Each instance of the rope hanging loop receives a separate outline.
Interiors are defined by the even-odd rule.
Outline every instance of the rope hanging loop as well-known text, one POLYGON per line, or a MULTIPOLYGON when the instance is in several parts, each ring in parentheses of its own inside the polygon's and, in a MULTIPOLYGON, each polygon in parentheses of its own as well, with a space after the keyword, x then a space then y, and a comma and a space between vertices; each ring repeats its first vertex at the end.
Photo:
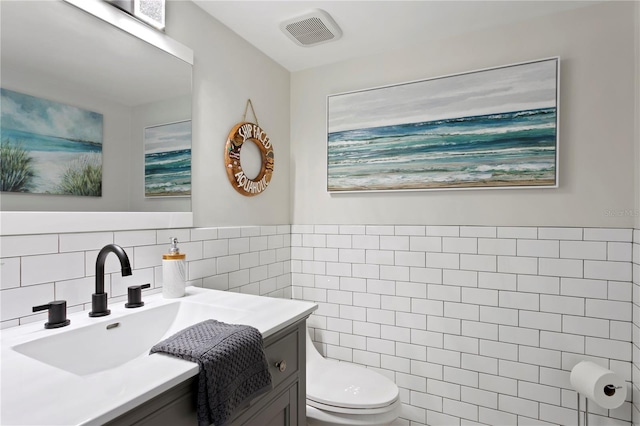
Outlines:
POLYGON ((259 123, 251 100, 250 97, 247 101, 244 112, 242 121, 245 122, 247 121, 246 118, 249 107, 250 107, 252 112, 255 119, 255 123, 259 126, 259 123))

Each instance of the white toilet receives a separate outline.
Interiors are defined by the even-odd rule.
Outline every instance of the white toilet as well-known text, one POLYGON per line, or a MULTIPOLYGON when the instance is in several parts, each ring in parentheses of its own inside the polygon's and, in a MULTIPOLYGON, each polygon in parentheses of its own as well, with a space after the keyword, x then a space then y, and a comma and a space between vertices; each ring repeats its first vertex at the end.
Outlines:
POLYGON ((308 426, 334 426, 341 425, 382 426, 391 424, 400 414, 401 404, 397 385, 386 377, 376 372, 361 366, 323 358, 313 344, 307 330, 306 359, 306 379, 307 395, 306 400, 307 422, 308 426))

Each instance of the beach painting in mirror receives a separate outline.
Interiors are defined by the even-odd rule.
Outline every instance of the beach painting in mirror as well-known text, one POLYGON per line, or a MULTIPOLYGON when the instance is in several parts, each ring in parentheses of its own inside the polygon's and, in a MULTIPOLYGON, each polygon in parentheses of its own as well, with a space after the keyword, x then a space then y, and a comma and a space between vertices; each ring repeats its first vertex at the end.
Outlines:
POLYGON ((327 188, 329 192, 493 188, 552 188, 558 186, 558 156, 559 58, 552 58, 435 78, 328 96, 327 103, 327 188))
POLYGON ((144 141, 145 197, 189 196, 191 192, 191 120, 177 122, 146 127, 144 131, 144 141))
POLYGON ((5 192, 83 196, 99 197, 102 193, 102 162, 103 114, 53 101, 1 88, 0 93, 0 189, 5 192))

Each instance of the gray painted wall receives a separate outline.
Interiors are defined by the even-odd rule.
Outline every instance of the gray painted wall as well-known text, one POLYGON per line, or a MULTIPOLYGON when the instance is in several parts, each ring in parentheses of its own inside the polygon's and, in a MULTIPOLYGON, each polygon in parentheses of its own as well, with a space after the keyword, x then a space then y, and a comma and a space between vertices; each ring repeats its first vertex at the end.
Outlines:
MULTIPOLYGON (((195 226, 221 226, 245 224, 273 224, 290 223, 289 169, 288 165, 289 147, 290 73, 191 2, 167 2, 167 34, 195 51, 194 74, 193 146, 192 155, 193 187, 192 204, 195 226), (273 177, 267 190, 258 196, 246 197, 236 192, 228 181, 224 164, 224 149, 228 134, 234 124, 242 121, 246 103, 250 97, 261 127, 266 131, 274 146, 275 162, 273 177)), ((249 113, 246 120, 253 121, 253 115, 249 113)))
POLYGON ((634 2, 608 2, 548 17, 534 19, 514 25, 475 33, 423 46, 409 46, 392 54, 369 57, 293 73, 291 88, 291 158, 292 224, 438 224, 632 227, 635 220, 632 213, 635 206, 634 175, 634 49, 634 2), (553 56, 561 56, 560 107, 560 187, 556 189, 527 189, 349 194, 330 195, 326 191, 326 162, 318 160, 326 158, 326 96, 331 94, 527 61, 553 56))

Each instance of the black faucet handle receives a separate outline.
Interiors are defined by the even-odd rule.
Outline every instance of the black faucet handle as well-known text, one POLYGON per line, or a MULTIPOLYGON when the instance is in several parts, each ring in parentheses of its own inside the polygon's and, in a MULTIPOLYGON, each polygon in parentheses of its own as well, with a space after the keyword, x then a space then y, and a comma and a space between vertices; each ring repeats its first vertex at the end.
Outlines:
POLYGON ((32 309, 33 312, 37 312, 41 311, 48 310, 48 322, 43 326, 47 329, 50 329, 63 327, 69 325, 70 321, 67 317, 67 308, 65 300, 57 300, 44 305, 34 306, 32 309))
POLYGON ((124 304, 126 308, 135 308, 143 306, 145 304, 142 300, 142 289, 150 288, 151 285, 149 284, 129 286, 128 289, 128 303, 124 304))

